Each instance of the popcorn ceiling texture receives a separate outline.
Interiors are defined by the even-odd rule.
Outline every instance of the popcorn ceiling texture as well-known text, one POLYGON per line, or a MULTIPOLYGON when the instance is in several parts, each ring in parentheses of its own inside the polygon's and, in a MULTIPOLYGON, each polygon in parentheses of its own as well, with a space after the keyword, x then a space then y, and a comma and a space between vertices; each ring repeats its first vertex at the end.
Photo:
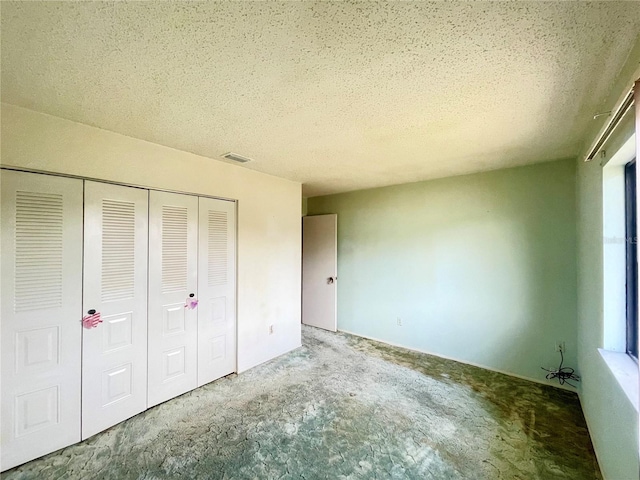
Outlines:
POLYGON ((3 480, 23 480, 57 478, 90 480, 151 479, 405 479, 436 480, 459 479, 488 480, 602 480, 576 394, 451 361, 348 335, 303 327, 303 348, 239 375, 227 377, 153 408, 85 441, 5 473, 3 480))
POLYGON ((216 159, 229 150, 255 159, 247 167, 303 183, 305 197, 435 178, 576 156, 586 142, 585 135, 640 32, 640 2, 55 2, 2 2, 2 101, 216 159))

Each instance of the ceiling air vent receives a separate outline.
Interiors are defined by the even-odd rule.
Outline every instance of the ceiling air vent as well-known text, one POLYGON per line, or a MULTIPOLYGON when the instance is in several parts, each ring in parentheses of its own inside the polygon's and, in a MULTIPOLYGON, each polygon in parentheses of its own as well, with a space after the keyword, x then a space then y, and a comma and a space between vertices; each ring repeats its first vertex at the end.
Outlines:
POLYGON ((232 152, 230 152, 223 154, 222 157, 235 162, 242 163, 246 163, 252 161, 252 159, 236 154, 232 152))

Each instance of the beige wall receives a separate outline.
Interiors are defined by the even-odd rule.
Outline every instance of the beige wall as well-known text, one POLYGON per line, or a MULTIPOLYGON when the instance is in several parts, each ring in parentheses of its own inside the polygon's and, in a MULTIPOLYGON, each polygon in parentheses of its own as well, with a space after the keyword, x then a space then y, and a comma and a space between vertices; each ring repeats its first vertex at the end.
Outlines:
POLYGON ((2 103, 1 148, 1 165, 68 174, 157 188, 215 196, 238 200, 238 370, 243 371, 301 345, 300 312, 301 223, 301 184, 274 177, 229 164, 14 106, 2 103), (268 335, 269 325, 274 325, 274 335, 268 335))

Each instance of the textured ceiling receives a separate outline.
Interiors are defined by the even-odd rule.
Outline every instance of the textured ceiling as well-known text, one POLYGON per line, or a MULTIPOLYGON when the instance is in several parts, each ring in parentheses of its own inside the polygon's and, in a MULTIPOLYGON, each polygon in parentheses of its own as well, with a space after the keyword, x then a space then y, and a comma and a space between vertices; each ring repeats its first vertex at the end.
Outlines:
POLYGON ((256 159, 245 167, 301 182, 308 196, 435 178, 576 156, 584 143, 584 137, 611 84, 640 34, 640 2, 392 2, 183 2, 2 2, 2 101, 217 159, 229 150, 256 159))

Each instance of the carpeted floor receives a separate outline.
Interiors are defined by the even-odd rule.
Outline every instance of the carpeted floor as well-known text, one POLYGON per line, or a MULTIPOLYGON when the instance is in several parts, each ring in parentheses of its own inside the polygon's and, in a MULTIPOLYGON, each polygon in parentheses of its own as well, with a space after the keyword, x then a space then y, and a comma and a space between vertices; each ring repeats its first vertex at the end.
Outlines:
POLYGON ((575 479, 584 480, 601 478, 576 394, 352 336, 303 327, 303 348, 242 374, 222 379, 152 409, 87 440, 3 474, 2 479, 206 479, 374 479, 575 479))

